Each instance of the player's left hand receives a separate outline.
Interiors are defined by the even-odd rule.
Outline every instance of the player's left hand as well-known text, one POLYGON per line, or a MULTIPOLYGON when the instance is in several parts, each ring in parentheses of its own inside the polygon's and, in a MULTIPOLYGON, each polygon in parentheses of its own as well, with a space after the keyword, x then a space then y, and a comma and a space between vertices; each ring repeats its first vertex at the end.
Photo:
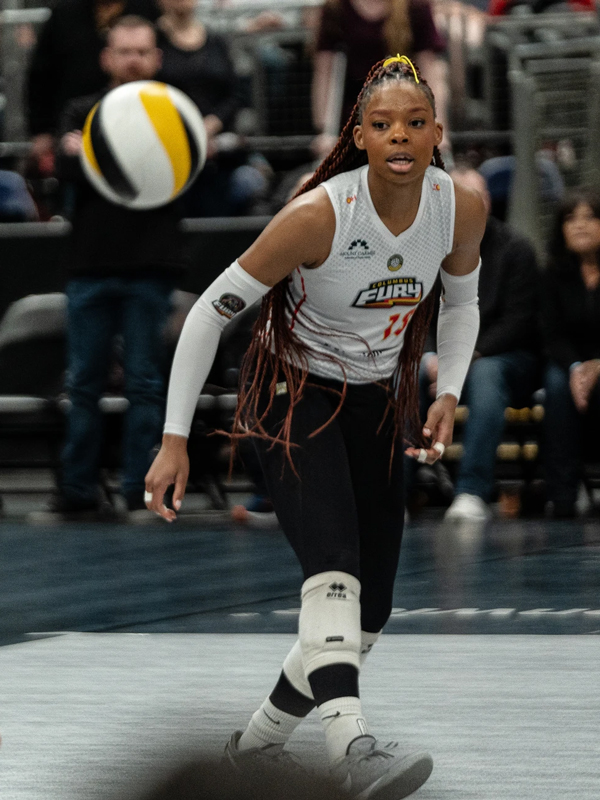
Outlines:
POLYGON ((415 459, 421 463, 432 464, 442 456, 446 448, 452 441, 455 412, 457 400, 453 395, 444 394, 430 406, 426 422, 423 428, 423 434, 427 439, 431 439, 431 447, 425 449, 411 447, 406 449, 406 455, 415 459))

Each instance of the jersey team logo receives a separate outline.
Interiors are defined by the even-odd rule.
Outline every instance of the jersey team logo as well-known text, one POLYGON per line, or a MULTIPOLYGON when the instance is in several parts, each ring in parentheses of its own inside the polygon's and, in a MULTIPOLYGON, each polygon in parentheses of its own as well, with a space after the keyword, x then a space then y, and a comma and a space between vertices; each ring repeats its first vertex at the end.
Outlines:
POLYGON ((421 301, 423 294, 423 284, 414 278, 391 278, 370 283, 367 289, 361 290, 352 305, 359 308, 390 308, 395 306, 416 305, 421 301))
POLYGON ((218 313, 226 318, 230 319, 245 308, 246 304, 243 299, 233 294, 225 293, 218 299, 213 300, 212 304, 218 313))
POLYGON ((350 259, 361 259, 374 257, 375 253, 370 248, 366 240, 365 239, 357 238, 352 241, 346 250, 342 251, 340 255, 345 258, 350 259))
POLYGON ((391 256, 388 260, 387 265, 388 270, 394 272, 400 270, 403 265, 403 258, 400 254, 396 254, 391 256))

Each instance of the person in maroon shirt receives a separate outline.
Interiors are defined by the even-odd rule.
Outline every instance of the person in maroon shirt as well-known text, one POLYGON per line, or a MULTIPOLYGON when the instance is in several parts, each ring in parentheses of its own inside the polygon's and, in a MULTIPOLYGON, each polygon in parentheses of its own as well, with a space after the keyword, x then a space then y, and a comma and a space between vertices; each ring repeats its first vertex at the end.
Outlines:
MULTIPOLYGON (((429 0, 326 0, 317 32, 312 95, 314 125, 319 132, 325 132, 328 101, 335 54, 341 52, 346 55, 347 61, 343 103, 341 118, 346 120, 371 66, 380 59, 398 52, 408 54, 417 64, 435 94, 438 117, 447 132, 445 64, 439 55, 445 51, 445 41, 436 28, 429 0)), ((327 153, 334 142, 328 131, 316 141, 316 149, 321 156, 327 153)), ((449 150, 449 145, 446 134, 440 150, 449 150)))

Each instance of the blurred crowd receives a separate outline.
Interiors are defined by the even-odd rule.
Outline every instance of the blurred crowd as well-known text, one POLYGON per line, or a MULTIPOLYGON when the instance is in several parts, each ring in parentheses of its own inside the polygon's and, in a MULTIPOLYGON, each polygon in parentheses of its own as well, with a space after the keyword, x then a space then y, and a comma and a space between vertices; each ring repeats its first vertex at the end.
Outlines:
MULTIPOLYGON (((124 441, 123 491, 130 512, 143 511, 143 480, 152 446, 159 440, 164 398, 164 378, 185 310, 194 299, 174 290, 185 267, 178 223, 184 218, 269 215, 277 212, 331 149, 372 64, 393 52, 413 57, 435 93, 438 117, 446 128, 441 152, 454 178, 481 194, 489 214, 483 245, 480 290, 481 330, 461 403, 470 410, 462 429, 463 456, 451 480, 442 463, 434 480, 446 486, 447 518, 487 520, 495 493, 496 454, 505 431, 505 408, 531 407, 542 396, 545 413, 540 432, 547 508, 556 518, 575 516, 583 464, 594 459, 600 394, 600 195, 582 186, 568 193, 556 178, 554 219, 543 254, 505 222, 505 194, 497 188, 510 164, 510 150, 452 146, 451 82, 447 68, 447 44, 430 0, 328 0, 323 4, 235 16, 234 31, 207 24, 198 0, 57 0, 32 45, 26 83, 26 114, 31 143, 29 154, 15 168, 0 170, 0 221, 67 219, 74 225, 69 260, 68 307, 56 316, 68 343, 67 390, 71 405, 58 494, 52 510, 61 514, 96 510, 101 421, 97 401, 107 386, 107 373, 131 403, 124 441), (208 135, 208 161, 196 181, 178 202, 144 215, 114 207, 90 193, 78 163, 83 123, 90 109, 110 88, 133 80, 159 79, 184 91, 201 110, 208 135), (283 115, 257 120, 254 83, 232 49, 232 38, 263 36, 257 55, 271 101, 266 115, 290 106, 291 78, 301 76, 309 91, 293 124, 283 115), (256 133, 266 132, 275 136, 304 134, 306 142, 290 152, 258 147, 256 133), (292 28, 306 31, 303 40, 287 47, 276 35, 292 28), (335 94, 340 53, 344 55, 343 83, 335 94), (121 352, 114 351, 114 333, 121 334, 121 352)), ((231 389, 251 327, 251 313, 224 341, 214 383, 231 389)), ((424 419, 436 389, 435 320, 421 368, 421 408, 424 419)), ((489 14, 544 12, 551 2, 492 2, 489 14)), ((249 510, 270 510, 250 453, 247 462, 258 489, 249 510)), ((10 341, 18 315, 11 309, 0 323, 0 349, 10 341)), ((574 13, 594 9, 583 0, 565 5, 574 13)), ((415 465, 406 468, 409 488, 419 479, 415 465)))

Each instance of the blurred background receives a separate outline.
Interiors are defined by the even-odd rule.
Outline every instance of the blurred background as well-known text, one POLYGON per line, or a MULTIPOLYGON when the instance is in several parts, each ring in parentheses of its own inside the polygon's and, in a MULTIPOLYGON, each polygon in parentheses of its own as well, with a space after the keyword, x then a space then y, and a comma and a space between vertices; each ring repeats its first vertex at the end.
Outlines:
MULTIPOLYGON (((178 207, 183 264, 174 281, 167 318, 159 331, 166 352, 160 366, 165 377, 184 318, 198 294, 245 249, 332 147, 372 63, 395 51, 410 53, 436 92, 438 117, 445 123, 443 155, 455 178, 474 181, 487 200, 491 229, 483 269, 489 259, 490 288, 481 296, 490 336, 478 346, 470 393, 457 408, 455 441, 436 468, 407 469, 408 503, 411 525, 424 525, 432 541, 415 546, 415 559, 450 559, 451 554, 435 549, 435 526, 450 518, 491 526, 479 542, 506 546, 511 557, 528 530, 531 547, 544 549, 554 529, 547 527, 552 517, 578 523, 566 529, 578 542, 596 541, 596 505, 600 476, 595 426, 600 339, 597 290, 599 241, 578 249, 566 236, 564 224, 582 210, 593 227, 600 213, 593 194, 573 195, 574 191, 593 190, 600 176, 600 26, 594 1, 552 3, 545 0, 60 0, 48 6, 33 0, 2 0, 0 13, 0 524, 3 569, 8 570, 2 623, 7 640, 26 631, 78 626, 91 629, 217 612, 185 564, 189 549, 202 549, 203 569, 208 573, 231 551, 243 571, 246 557, 260 570, 275 549, 288 557, 251 448, 242 448, 230 467, 230 443, 212 433, 230 426, 242 356, 251 337, 252 311, 226 329, 216 362, 198 405, 190 440, 191 479, 175 548, 178 565, 167 581, 179 586, 183 597, 169 595, 168 610, 140 608, 120 620, 123 600, 117 586, 97 615, 82 583, 78 558, 93 565, 95 590, 106 580, 121 582, 124 569, 108 542, 148 547, 144 570, 127 578, 149 586, 160 570, 153 561, 166 545, 159 522, 120 489, 128 397, 122 336, 116 336, 99 406, 98 500, 92 509, 66 509, 55 503, 72 399, 67 381, 67 296, 79 186, 61 166, 65 110, 75 100, 107 88, 107 74, 99 66, 108 30, 121 15, 136 14, 156 24, 163 61, 157 77, 186 91, 209 121, 209 161, 178 207), (567 311, 556 300, 561 282, 547 283, 552 253, 560 236, 565 263, 584 288, 567 311), (548 426, 548 365, 558 362, 567 397, 548 426), (585 402, 575 408, 568 382, 573 368, 589 367, 585 402), (66 575, 73 597, 64 605, 38 600, 53 593, 56 568, 66 575), (37 602, 21 602, 14 586, 34 580, 37 602), (488 442, 489 464, 470 463, 482 439, 488 442), (150 526, 142 546, 128 526, 150 526), (574 317, 582 320, 574 340, 564 341, 574 317), (474 506, 455 510, 458 497, 476 497, 474 506), (563 440, 576 441, 567 467, 563 440), (496 529, 493 524, 508 520, 513 527, 496 529)), ((227 576, 231 604, 295 597, 281 588, 286 570, 267 589, 227 576)), ((422 363, 423 412, 436 378, 430 351, 422 363)))
MULTIPOLYGON (((253 308, 227 327, 211 374, 198 402, 189 443, 191 470, 187 496, 176 524, 167 525, 144 509, 141 480, 160 439, 166 378, 186 313, 213 279, 248 247, 332 148, 372 63, 393 53, 410 54, 435 92, 438 116, 446 128, 441 153, 454 178, 481 193, 490 214, 482 249, 480 338, 456 417, 455 441, 435 468, 407 463, 407 523, 388 634, 374 658, 381 678, 364 676, 377 723, 430 742, 440 766, 422 796, 486 798, 597 796, 597 638, 537 634, 599 634, 600 345, 600 26, 594 0, 180 0, 0 0, 0 644, 2 715, 3 798, 23 800, 133 796, 156 767, 166 770, 201 747, 214 756, 266 692, 297 628, 301 573, 273 512, 252 447, 242 447, 231 462, 230 440, 213 432, 231 428, 241 361, 252 335, 253 308), (89 308, 74 326, 69 316, 82 298, 73 288, 106 279, 90 264, 114 244, 108 276, 116 293, 126 287, 115 229, 96 213, 76 166, 83 109, 118 80, 151 77, 140 66, 148 54, 109 36, 119 18, 130 15, 152 22, 163 61, 151 76, 182 89, 201 109, 208 132, 208 162, 192 187, 166 211, 133 216, 127 259, 151 285, 160 314, 150 325, 145 315, 115 335, 99 361, 89 308), (153 421, 140 438, 129 425, 139 404, 130 344, 152 335, 158 387, 152 397, 153 421), (91 494, 77 502, 65 495, 66 472, 84 466, 91 494), (72 445, 83 402, 88 412, 87 444, 72 445), (71 374, 77 362, 94 372, 83 390, 71 374), (400 699, 402 727, 389 709, 391 695, 400 699), (120 774, 140 776, 123 796, 120 774), (108 43, 117 57, 107 73, 103 54, 108 43), (173 262, 163 275, 154 262, 155 253, 173 262)), ((435 394, 437 363, 434 328, 420 369, 422 414, 435 394)), ((312 719, 297 743, 308 753, 320 731, 312 719)))

